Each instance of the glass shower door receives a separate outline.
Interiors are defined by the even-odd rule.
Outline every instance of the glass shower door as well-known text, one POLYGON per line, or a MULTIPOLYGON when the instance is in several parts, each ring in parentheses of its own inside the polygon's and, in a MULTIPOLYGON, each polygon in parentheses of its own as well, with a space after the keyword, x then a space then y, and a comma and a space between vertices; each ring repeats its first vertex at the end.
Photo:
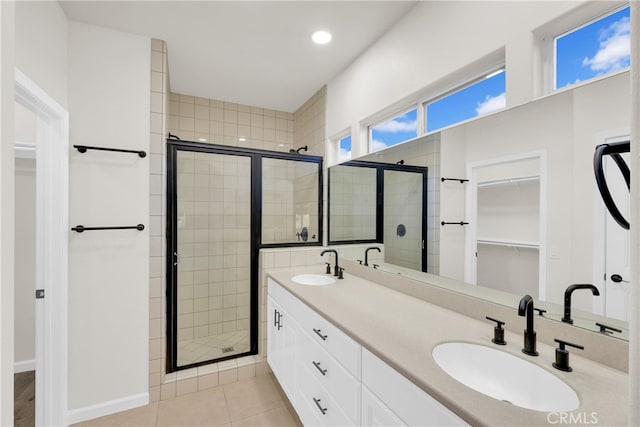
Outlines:
POLYGON ((167 358, 175 364, 169 370, 176 370, 250 352, 251 348, 251 226, 251 170, 252 160, 250 156, 190 150, 174 148, 172 165, 176 169, 168 174, 175 180, 171 184, 174 188, 173 211, 173 241, 169 249, 174 251, 172 271, 174 283, 169 300, 173 302, 173 313, 168 326, 173 329, 174 342, 170 343, 169 350, 174 356, 167 358))

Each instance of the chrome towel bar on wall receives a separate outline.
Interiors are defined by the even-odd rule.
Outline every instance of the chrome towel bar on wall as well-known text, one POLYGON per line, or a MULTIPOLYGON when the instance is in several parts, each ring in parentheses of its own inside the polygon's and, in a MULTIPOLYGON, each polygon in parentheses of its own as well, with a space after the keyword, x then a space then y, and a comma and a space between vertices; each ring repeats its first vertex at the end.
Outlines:
POLYGON ((73 145, 73 147, 77 149, 80 153, 85 153, 89 150, 110 151, 114 152, 131 153, 137 154, 139 157, 143 158, 147 155, 145 151, 141 150, 131 150, 114 148, 100 147, 81 145, 73 145))
POLYGON ((134 226, 118 226, 96 227, 86 227, 82 225, 78 225, 70 229, 75 232, 81 233, 85 231, 112 230, 136 229, 141 232, 145 228, 143 224, 139 224, 134 226))
POLYGON ((441 224, 442 226, 449 225, 458 225, 462 226, 467 225, 470 223, 462 221, 456 222, 448 222, 442 221, 441 224))

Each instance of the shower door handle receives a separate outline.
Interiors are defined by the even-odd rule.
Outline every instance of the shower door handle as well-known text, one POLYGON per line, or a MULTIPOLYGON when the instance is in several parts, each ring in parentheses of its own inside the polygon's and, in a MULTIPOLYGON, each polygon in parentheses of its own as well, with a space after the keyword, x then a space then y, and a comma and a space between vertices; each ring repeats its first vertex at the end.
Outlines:
POLYGON ((173 265, 176 266, 181 262, 181 260, 180 256, 178 252, 174 252, 174 261, 173 265))

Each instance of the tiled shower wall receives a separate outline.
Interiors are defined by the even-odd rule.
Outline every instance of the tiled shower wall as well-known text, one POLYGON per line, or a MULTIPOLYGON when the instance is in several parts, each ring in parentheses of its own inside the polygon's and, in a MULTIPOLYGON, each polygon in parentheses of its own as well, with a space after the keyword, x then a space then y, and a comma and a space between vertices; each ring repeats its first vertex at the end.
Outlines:
MULTIPOLYGON (((165 280, 166 244, 165 236, 166 196, 166 139, 169 132, 186 140, 206 139, 209 143, 280 151, 284 151, 304 145, 309 145, 309 154, 324 155, 326 89, 322 88, 295 113, 291 113, 229 103, 215 100, 170 93, 166 43, 160 40, 152 40, 151 53, 151 97, 150 240, 150 315, 149 394, 151 402, 186 394, 260 374, 270 372, 264 358, 266 334, 261 326, 260 333, 260 355, 231 360, 165 375, 166 357, 166 317, 165 280)), ((266 302, 262 292, 263 284, 261 280, 259 317, 261 322, 266 322, 266 302)), ((290 258, 286 250, 277 259, 290 258)))
POLYGON ((214 144, 287 152, 294 147, 294 115, 291 113, 238 104, 174 93, 171 92, 169 110, 169 132, 187 141, 206 142, 214 144))
POLYGON ((376 217, 377 173, 375 168, 369 168, 342 166, 333 166, 330 173, 331 187, 331 200, 330 237, 331 241, 359 240, 376 239, 376 217))
MULTIPOLYGON (((168 98, 168 73, 166 44, 159 40, 152 40, 151 47, 151 120, 150 189, 150 320, 149 371, 149 397, 151 402, 161 400, 161 387, 164 381, 166 335, 165 298, 165 258, 166 248, 165 241, 166 177, 165 173, 166 155, 165 142, 167 126, 168 98)), ((167 397, 167 391, 163 394, 167 397)))
POLYGON ((294 113, 294 126, 295 132, 294 139, 296 148, 303 146, 308 146, 308 154, 323 156, 325 155, 326 131, 326 86, 323 86, 294 113))
POLYGON ((180 151, 178 161, 178 251, 180 255, 178 269, 178 341, 182 341, 241 330, 249 331, 250 249, 250 158, 180 151))

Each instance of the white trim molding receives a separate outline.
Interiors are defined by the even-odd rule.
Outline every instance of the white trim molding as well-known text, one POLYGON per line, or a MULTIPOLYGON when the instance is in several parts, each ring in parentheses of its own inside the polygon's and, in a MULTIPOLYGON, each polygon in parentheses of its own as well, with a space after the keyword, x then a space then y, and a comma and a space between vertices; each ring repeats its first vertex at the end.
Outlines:
POLYGON ((16 374, 30 371, 34 371, 36 368, 36 364, 35 360, 31 359, 33 360, 15 361, 14 364, 14 373, 16 374))
POLYGON ((69 424, 73 424, 112 414, 147 405, 149 402, 149 396, 148 392, 117 399, 68 411, 67 420, 69 424))
POLYGON ((36 114, 38 118, 38 143, 36 149, 37 168, 36 173, 36 289, 45 289, 45 299, 36 299, 36 402, 36 425, 67 425, 68 393, 68 232, 69 228, 68 211, 69 176, 68 169, 69 158, 68 112, 35 83, 16 68, 15 73, 15 100, 36 114))

